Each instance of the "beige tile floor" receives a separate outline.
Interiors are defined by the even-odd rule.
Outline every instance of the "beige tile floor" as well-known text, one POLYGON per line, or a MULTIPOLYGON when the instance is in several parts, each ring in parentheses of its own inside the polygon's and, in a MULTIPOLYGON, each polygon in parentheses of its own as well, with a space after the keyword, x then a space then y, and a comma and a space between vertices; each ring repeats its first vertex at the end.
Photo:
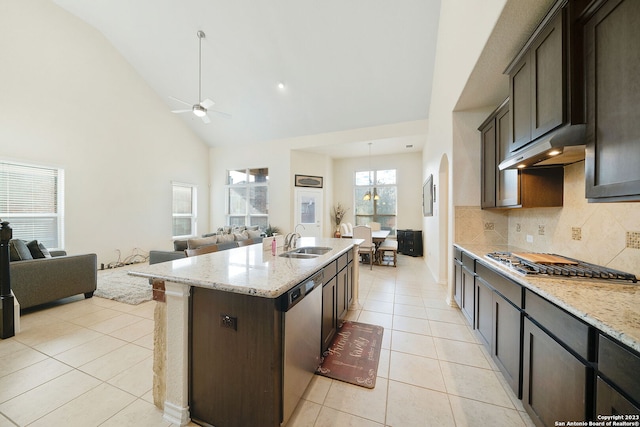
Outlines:
MULTIPOLYGON (((387 267, 361 268, 360 308, 349 313, 350 319, 382 325, 385 330, 376 387, 372 390, 316 376, 311 383, 288 425, 296 427, 353 426, 532 426, 531 421, 464 320, 459 310, 448 307, 445 302, 446 288, 431 281, 422 259, 399 256, 397 268, 387 267)), ((15 337, 0 341, 0 427, 17 426, 137 426, 171 426, 152 402, 153 301, 133 306, 95 297, 87 300, 75 296, 54 306, 25 314, 21 318, 21 332, 15 337)))

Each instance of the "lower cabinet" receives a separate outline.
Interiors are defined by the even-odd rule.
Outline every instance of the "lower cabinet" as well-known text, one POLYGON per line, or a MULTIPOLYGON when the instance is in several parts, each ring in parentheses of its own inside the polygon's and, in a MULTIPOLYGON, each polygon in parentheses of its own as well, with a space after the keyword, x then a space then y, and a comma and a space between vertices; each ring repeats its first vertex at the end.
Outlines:
POLYGON ((461 269, 462 287, 461 292, 462 296, 460 309, 461 308, 462 312, 472 327, 475 327, 475 273, 464 264, 461 269))
POLYGON ((476 291, 475 300, 476 298, 475 311, 476 327, 480 337, 488 349, 492 348, 493 340, 493 327, 494 323, 493 306, 493 290, 487 283, 479 277, 475 277, 475 284, 476 291))
POLYGON ((524 319, 523 366, 523 391, 522 402, 525 409, 537 426, 554 426, 556 421, 571 420, 580 421, 589 419, 587 412, 587 384, 589 377, 589 368, 528 318, 524 319))
MULTIPOLYGON (((640 355, 634 351, 601 334, 600 333, 598 347, 598 375, 596 391, 596 414, 605 415, 614 415, 618 414, 631 415, 640 415, 640 378, 637 374, 640 370, 640 355), (628 373, 637 373, 631 375, 628 373)), ((640 418, 635 418, 628 421, 639 421, 640 418)))
POLYGON ((457 249, 454 249, 453 271, 454 293, 453 297, 458 307, 462 308, 462 270, 461 251, 457 249))
POLYGON ((345 317, 348 311, 349 306, 353 300, 353 291, 354 287, 353 278, 353 265, 351 252, 348 252, 325 268, 325 284, 323 285, 322 312, 322 351, 324 352, 330 344, 335 334, 340 323, 345 317))
POLYGON ((494 337, 491 349, 491 353, 494 360, 501 371, 505 379, 518 398, 522 397, 521 380, 521 352, 522 324, 523 316, 521 310, 515 306, 509 301, 495 291, 493 297, 493 315, 494 337))
MULTIPOLYGON (((621 414, 628 415, 640 415, 640 407, 637 406, 629 400, 600 377, 597 378, 596 397, 596 415, 617 415, 621 414)), ((631 418, 637 421, 640 418, 631 418)))

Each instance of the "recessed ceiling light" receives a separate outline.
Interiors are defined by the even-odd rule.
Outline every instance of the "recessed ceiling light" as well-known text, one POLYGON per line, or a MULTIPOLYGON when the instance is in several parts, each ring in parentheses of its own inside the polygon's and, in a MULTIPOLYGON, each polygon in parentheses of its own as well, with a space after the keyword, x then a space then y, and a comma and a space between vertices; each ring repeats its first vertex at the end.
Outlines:
POLYGON ((284 82, 278 82, 278 88, 282 90, 286 87, 285 86, 284 82))

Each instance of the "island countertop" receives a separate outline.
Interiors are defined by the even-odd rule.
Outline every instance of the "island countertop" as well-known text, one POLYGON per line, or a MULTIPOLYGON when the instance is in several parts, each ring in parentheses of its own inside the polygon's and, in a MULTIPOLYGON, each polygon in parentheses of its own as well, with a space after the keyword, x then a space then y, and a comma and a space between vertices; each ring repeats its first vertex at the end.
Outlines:
POLYGON ((303 259, 280 257, 283 252, 282 248, 278 248, 276 255, 272 255, 271 250, 263 250, 262 244, 252 245, 141 267, 128 272, 132 275, 168 281, 193 286, 270 298, 278 297, 352 248, 359 239, 313 238, 304 237, 298 240, 296 247, 320 246, 333 248, 328 252, 315 258, 303 259))
POLYGON ((505 245, 453 244, 458 248, 474 256, 513 280, 557 305, 587 323, 640 352, 640 315, 637 310, 640 303, 640 285, 629 282, 623 283, 616 281, 591 279, 569 278, 541 275, 524 276, 485 256, 488 253, 494 251, 517 252, 521 249, 505 245))

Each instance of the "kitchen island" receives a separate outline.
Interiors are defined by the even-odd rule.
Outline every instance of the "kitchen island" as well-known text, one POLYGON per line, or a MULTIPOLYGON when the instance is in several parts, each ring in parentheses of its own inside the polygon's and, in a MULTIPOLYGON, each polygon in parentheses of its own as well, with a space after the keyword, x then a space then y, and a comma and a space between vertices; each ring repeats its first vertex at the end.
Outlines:
MULTIPOLYGON (((154 402, 164 409, 165 419, 175 424, 185 425, 191 417, 212 425, 214 420, 209 418, 212 406, 225 402, 217 411, 224 414, 224 422, 216 421, 216 425, 279 425, 283 418, 283 394, 285 325, 286 313, 281 304, 289 291, 320 272, 328 279, 334 277, 343 260, 353 260, 358 240, 301 238, 296 247, 325 247, 330 249, 322 255, 300 258, 289 258, 280 256, 284 251, 279 247, 275 256, 259 244, 157 264, 137 269, 129 274, 148 278, 153 281, 156 299, 165 298, 166 304, 157 304, 155 320, 154 367, 154 402), (193 386, 202 387, 202 377, 214 385, 203 393, 200 389, 194 391, 193 386), (194 402, 199 400, 201 410, 196 411, 194 402), (205 411, 206 416, 193 413, 205 411)), ((357 300, 358 263, 352 263, 350 297, 354 304, 357 300)), ((317 335, 318 357, 321 337, 317 335)))

